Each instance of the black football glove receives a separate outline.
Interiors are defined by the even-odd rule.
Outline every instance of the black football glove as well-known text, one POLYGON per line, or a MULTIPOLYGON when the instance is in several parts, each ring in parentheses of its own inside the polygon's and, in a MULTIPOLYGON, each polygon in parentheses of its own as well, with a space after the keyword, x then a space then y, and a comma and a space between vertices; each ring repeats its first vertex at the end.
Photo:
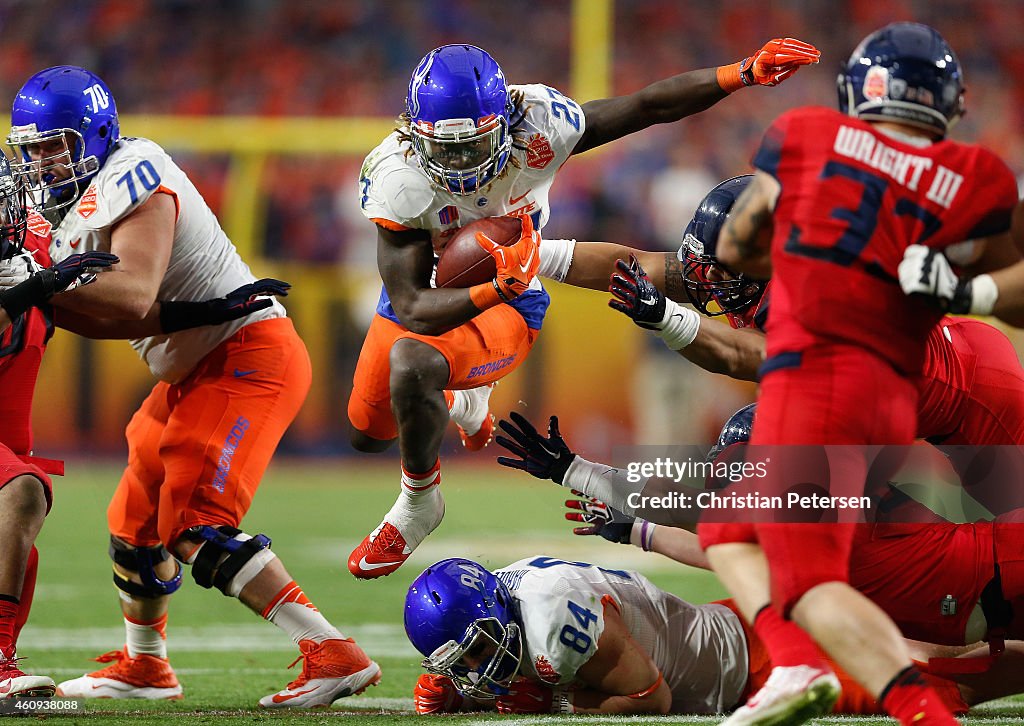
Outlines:
POLYGON ((258 311, 270 307, 273 303, 271 296, 286 296, 291 287, 289 283, 271 278, 264 278, 239 287, 222 297, 199 302, 179 301, 161 302, 160 320, 163 333, 170 333, 186 329, 208 325, 215 325, 241 318, 258 311))
POLYGON ((617 272, 611 276, 609 291, 614 297, 608 304, 614 309, 630 317, 637 326, 651 330, 661 329, 666 307, 666 298, 653 284, 635 256, 631 254, 629 264, 620 259, 616 261, 617 272))
POLYGON ((547 437, 541 435, 526 418, 515 412, 508 414, 512 421, 503 419, 499 421, 499 427, 512 438, 510 439, 500 435, 495 438, 496 443, 508 450, 518 458, 498 457, 497 462, 501 465, 525 471, 538 478, 551 480, 562 485, 566 471, 577 454, 571 451, 559 432, 557 415, 550 418, 547 437))
POLYGON ((56 293, 67 291, 93 282, 96 278, 93 271, 105 269, 119 262, 119 258, 111 253, 96 251, 91 251, 72 255, 50 267, 31 274, 25 281, 0 292, 0 304, 12 320, 24 314, 30 307, 43 305, 56 293))
POLYGON ((598 535, 613 543, 629 544, 635 517, 627 515, 595 498, 587 498, 580 492, 573 490, 574 494, 584 498, 566 500, 564 505, 572 511, 565 512, 565 518, 570 521, 586 523, 590 526, 576 527, 572 531, 576 535, 587 536, 598 535))

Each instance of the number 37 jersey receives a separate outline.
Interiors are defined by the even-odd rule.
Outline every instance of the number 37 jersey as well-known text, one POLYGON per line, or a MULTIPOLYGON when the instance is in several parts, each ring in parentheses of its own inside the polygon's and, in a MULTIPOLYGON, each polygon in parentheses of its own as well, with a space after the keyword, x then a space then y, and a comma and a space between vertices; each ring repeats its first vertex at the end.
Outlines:
POLYGON ((523 658, 519 674, 553 685, 567 685, 576 680, 578 670, 594 656, 605 627, 605 603, 619 612, 633 640, 651 656, 672 692, 672 713, 721 713, 738 705, 748 678, 749 656, 743 627, 732 610, 720 604, 694 605, 656 587, 639 572, 605 569, 584 562, 570 562, 541 555, 517 561, 495 572, 509 589, 517 605, 523 629, 523 658))
POLYGON ((775 177, 782 187, 775 207, 772 244, 773 298, 767 325, 768 356, 798 351, 820 342, 850 343, 875 352, 904 373, 916 372, 922 366, 926 336, 942 315, 933 303, 904 295, 898 281, 898 266, 908 245, 919 244, 938 249, 1007 231, 1017 196, 1015 177, 996 155, 978 146, 946 140, 931 143, 926 139, 884 132, 876 126, 825 108, 809 107, 786 112, 767 131, 753 162, 756 168, 775 177))

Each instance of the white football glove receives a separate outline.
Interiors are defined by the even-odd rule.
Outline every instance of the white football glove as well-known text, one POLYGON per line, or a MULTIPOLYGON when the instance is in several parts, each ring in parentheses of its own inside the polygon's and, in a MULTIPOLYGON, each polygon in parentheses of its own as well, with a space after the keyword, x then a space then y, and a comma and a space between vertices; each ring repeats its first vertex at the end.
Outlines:
POLYGON ((32 253, 23 250, 11 258, 0 262, 0 289, 7 289, 27 280, 30 275, 43 268, 34 260, 32 253))
POLYGON ((962 279, 956 275, 945 255, 939 250, 916 244, 908 247, 898 268, 898 275, 902 290, 908 295, 921 295, 932 298, 943 311, 956 314, 990 315, 998 296, 998 289, 989 275, 982 275, 969 279, 962 279))

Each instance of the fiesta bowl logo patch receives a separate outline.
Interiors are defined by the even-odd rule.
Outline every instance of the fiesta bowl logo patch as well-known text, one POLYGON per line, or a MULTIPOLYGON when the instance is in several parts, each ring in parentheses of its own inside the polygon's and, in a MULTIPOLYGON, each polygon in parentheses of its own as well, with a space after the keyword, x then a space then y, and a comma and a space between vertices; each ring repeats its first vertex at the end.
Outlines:
POLYGON ((553 684, 557 684, 560 679, 559 675, 544 655, 537 655, 535 661, 534 666, 540 679, 545 682, 553 684))
POLYGON ((554 159, 554 153, 548 139, 541 134, 538 133, 531 136, 526 146, 527 158, 527 166, 534 169, 543 169, 554 159))
POLYGON ((97 209, 97 205, 96 200, 97 196, 95 186, 92 186, 83 197, 77 208, 77 212, 82 218, 87 219, 95 213, 97 209))
POLYGON ((867 72, 864 82, 862 91, 865 98, 869 100, 875 100, 887 97, 889 92, 888 86, 889 76, 888 72, 885 68, 878 66, 872 66, 867 72))
POLYGON ((33 209, 29 211, 27 218, 27 229, 34 234, 41 237, 45 237, 49 235, 52 229, 52 225, 43 217, 33 209))

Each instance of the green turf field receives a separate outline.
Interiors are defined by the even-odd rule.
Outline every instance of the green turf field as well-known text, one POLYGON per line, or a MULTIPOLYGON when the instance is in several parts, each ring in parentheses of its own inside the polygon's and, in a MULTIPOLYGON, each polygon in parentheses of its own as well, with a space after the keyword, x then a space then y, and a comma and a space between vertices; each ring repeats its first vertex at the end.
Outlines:
MULTIPOLYGON (((466 555, 494 569, 527 555, 542 554, 642 571, 659 585, 697 603, 724 596, 723 590, 709 574, 681 566, 635 548, 572 535, 561 513, 565 490, 527 476, 448 457, 443 484, 447 505, 445 521, 402 569, 388 578, 366 582, 354 580, 344 566, 349 552, 389 508, 397 491, 396 465, 369 466, 363 461, 274 464, 246 521, 246 531, 269 534, 275 550, 314 603, 345 633, 353 636, 383 668, 383 682, 362 696, 341 700, 329 711, 270 713, 254 708, 259 697, 282 688, 300 669, 285 670, 298 651, 284 634, 220 592, 202 590, 188 578, 172 602, 168 630, 169 655, 186 692, 179 702, 89 701, 85 717, 51 717, 63 722, 114 723, 222 722, 245 723, 260 721, 317 723, 339 717, 352 724, 407 723, 424 718, 412 715, 411 689, 419 672, 417 655, 403 634, 402 609, 406 587, 425 565, 445 557, 466 555)), ((41 568, 32 619, 20 638, 19 655, 29 656, 24 668, 65 680, 97 667, 89 658, 122 647, 124 634, 108 561, 105 509, 120 470, 113 466, 84 466, 72 459, 68 463, 69 477, 57 480, 54 506, 40 539, 41 568)), ((715 723, 719 719, 674 717, 644 718, 500 717, 492 715, 445 716, 445 725, 493 721, 520 725, 540 723, 715 723)), ((1024 707, 1004 702, 980 711, 976 723, 1021 723, 1024 707)), ((890 723, 883 720, 841 719, 859 724, 890 723)))

